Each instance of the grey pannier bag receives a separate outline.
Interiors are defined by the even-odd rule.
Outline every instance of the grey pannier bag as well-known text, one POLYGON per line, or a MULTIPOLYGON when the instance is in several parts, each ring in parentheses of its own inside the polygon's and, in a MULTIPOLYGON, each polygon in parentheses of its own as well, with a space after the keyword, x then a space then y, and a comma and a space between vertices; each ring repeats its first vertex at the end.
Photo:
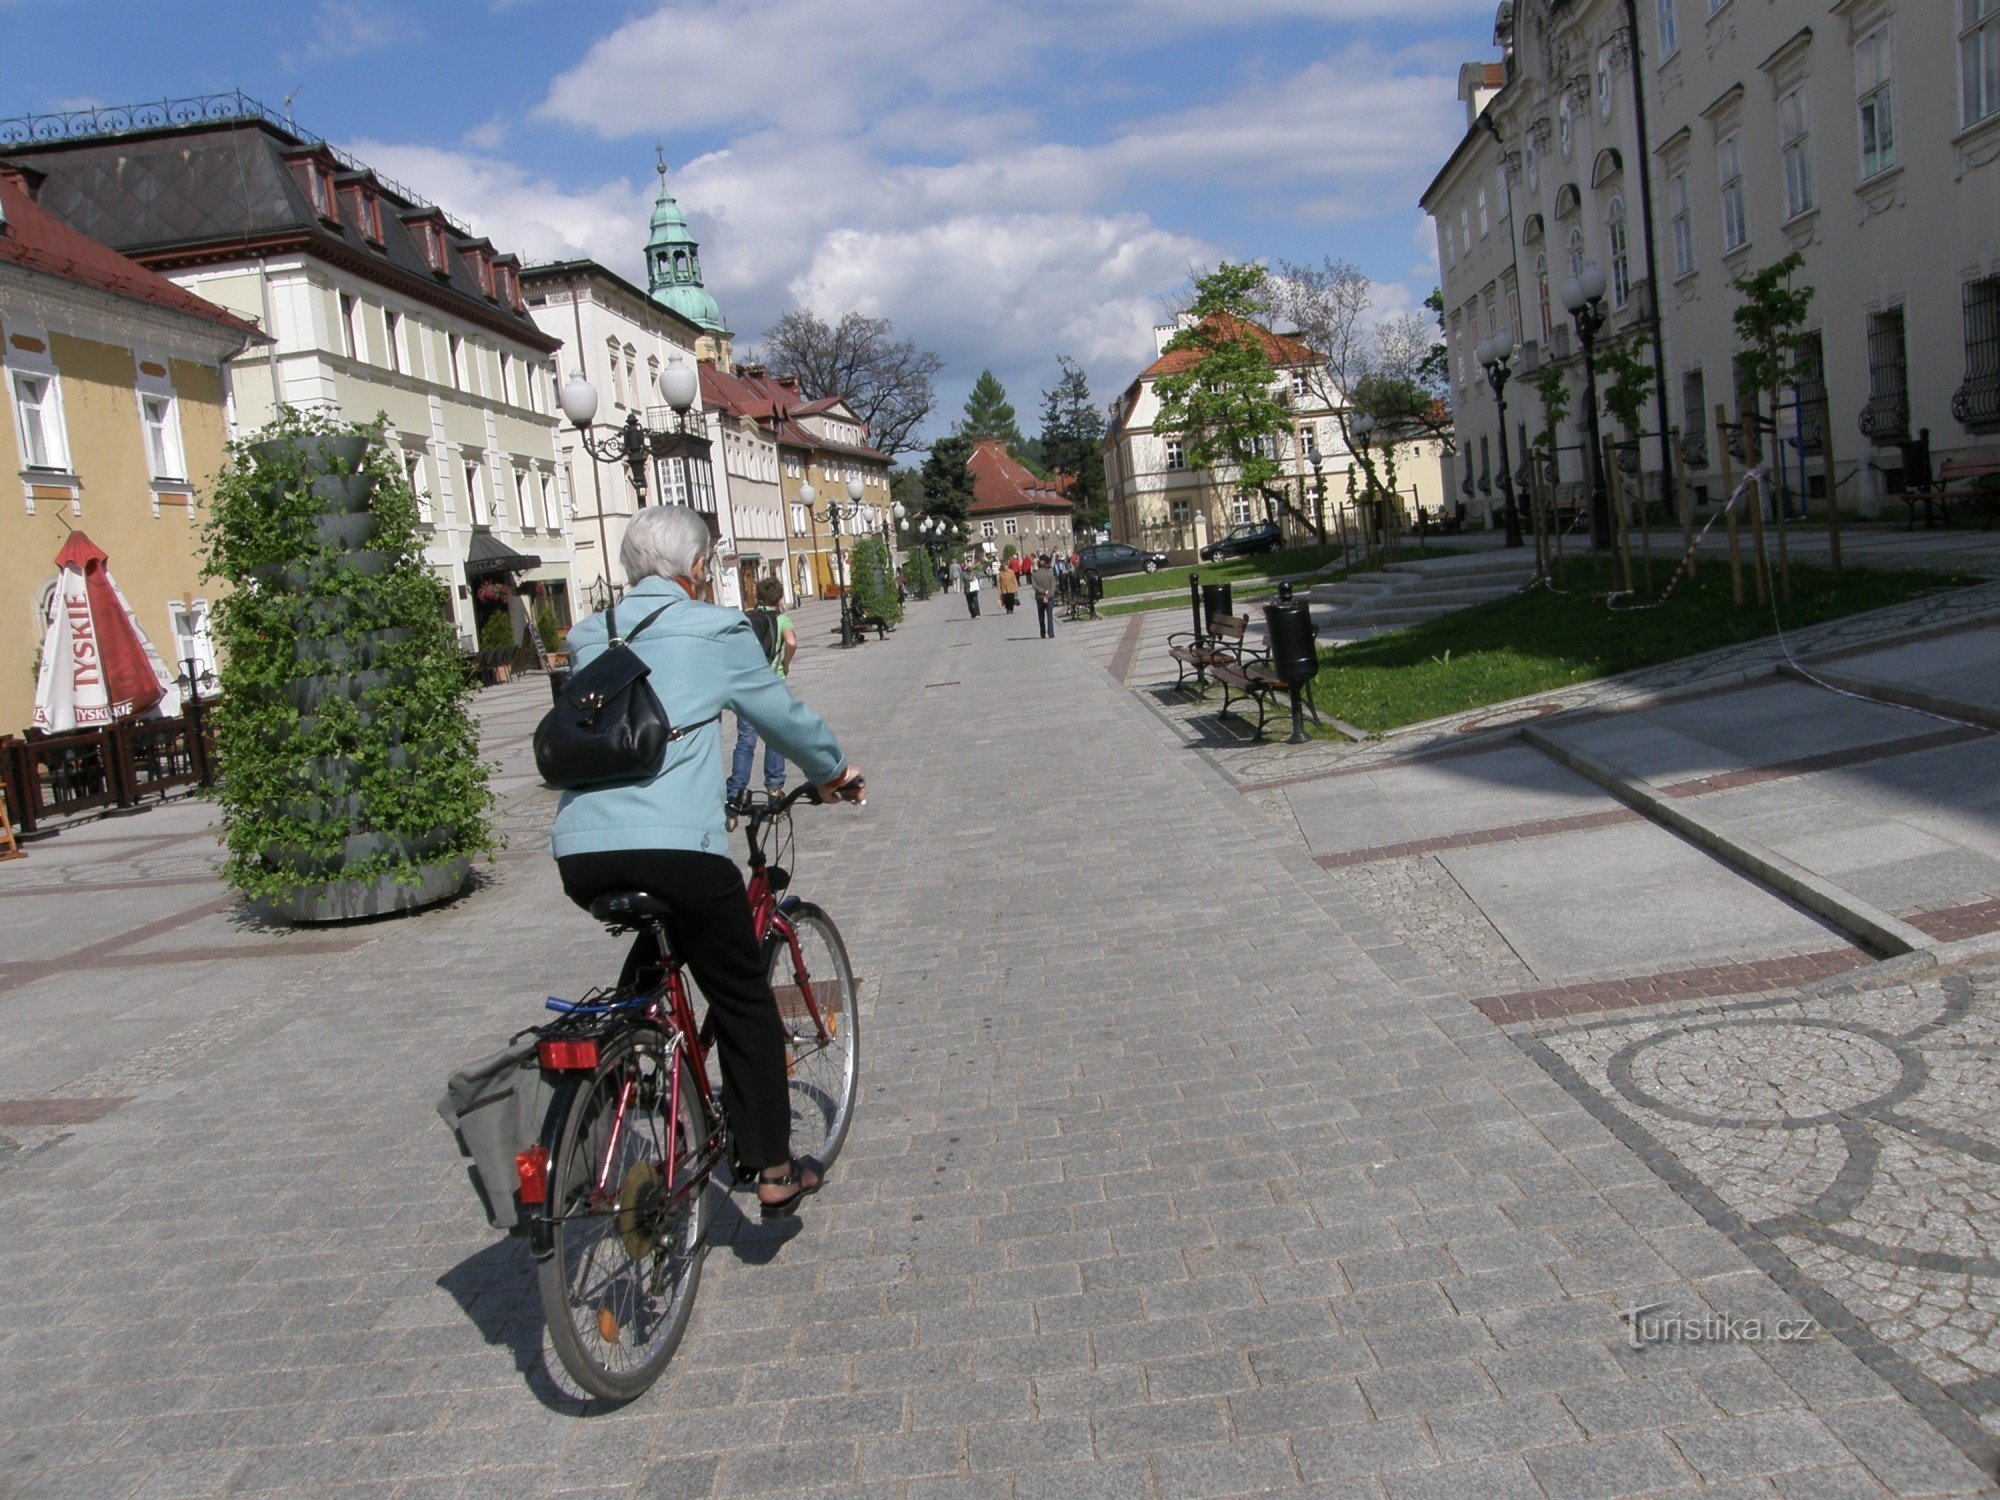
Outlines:
POLYGON ((517 1154, 540 1141, 554 1091, 539 1066, 537 1035, 526 1035, 504 1050, 452 1073, 436 1112, 453 1130, 462 1154, 472 1160, 467 1173, 493 1227, 515 1233, 527 1232, 518 1195, 517 1154))

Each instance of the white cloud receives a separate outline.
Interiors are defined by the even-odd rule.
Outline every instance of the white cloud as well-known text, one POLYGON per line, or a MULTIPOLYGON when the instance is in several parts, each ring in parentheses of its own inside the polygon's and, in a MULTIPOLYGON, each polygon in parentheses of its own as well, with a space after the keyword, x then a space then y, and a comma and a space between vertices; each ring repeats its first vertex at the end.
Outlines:
POLYGON ((420 39, 423 31, 414 19, 388 5, 369 0, 318 0, 311 17, 309 39, 302 51, 282 54, 280 61, 283 66, 348 59, 368 52, 420 39))
POLYGON ((357 141, 350 148, 358 158, 430 199, 495 242, 496 247, 535 261, 588 255, 631 277, 640 273, 650 200, 644 188, 621 177, 580 192, 569 191, 514 164, 492 156, 439 148, 357 141))

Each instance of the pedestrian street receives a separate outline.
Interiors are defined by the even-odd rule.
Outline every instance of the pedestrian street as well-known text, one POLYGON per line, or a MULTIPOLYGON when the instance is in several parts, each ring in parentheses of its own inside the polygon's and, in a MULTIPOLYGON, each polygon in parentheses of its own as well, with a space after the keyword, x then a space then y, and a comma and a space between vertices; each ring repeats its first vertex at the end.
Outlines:
MULTIPOLYGON (((1991 1490, 1993 1433, 1976 1390, 1994 1213, 1986 1127, 1996 981, 1980 964, 1871 976, 1863 954, 1819 991, 1779 990, 1527 1017, 1473 1002, 1602 983, 1608 959, 1530 950, 1514 981, 1441 972, 1345 874, 1386 863, 1330 859, 1344 817, 1404 817, 1428 795, 1418 768, 1284 822, 1194 749, 1158 701, 1105 671, 1103 635, 933 598, 884 641, 838 650, 827 611, 802 611, 794 687, 829 719, 870 782, 867 808, 800 810, 793 886, 840 921, 861 982, 862 1098, 854 1132, 825 1189, 789 1224, 720 1211, 689 1338, 652 1394, 617 1411, 580 1408, 548 1372, 529 1260, 488 1230, 433 1106, 445 1074, 613 971, 619 946, 562 898, 540 842, 554 809, 526 745, 548 693, 539 675, 486 691, 478 701, 510 843, 461 901, 407 919, 303 932, 274 929, 222 899, 200 802, 75 826, 0 869, 6 1049, 0 1052, 0 1192, 13 1230, 0 1255, 0 1490, 24 1494, 1133 1495, 1979 1494, 1991 1490), (1825 1214, 1860 1212, 1883 1257, 1843 1259, 1825 1214)), ((1771 894, 1738 889, 1739 919, 1706 965, 1803 962, 1854 945, 1771 894)), ((1510 761, 1479 791, 1462 765, 1469 809, 1519 823, 1583 792, 1510 761)), ((1632 840, 1639 869, 1685 880, 1694 868, 1647 823, 1607 823, 1574 835, 1632 840)), ((1520 916, 1466 867, 1487 930, 1520 933, 1520 916)), ((1672 891, 1618 888, 1636 912, 1672 891)), ((1853 745, 1890 736, 1855 719, 1853 745)))

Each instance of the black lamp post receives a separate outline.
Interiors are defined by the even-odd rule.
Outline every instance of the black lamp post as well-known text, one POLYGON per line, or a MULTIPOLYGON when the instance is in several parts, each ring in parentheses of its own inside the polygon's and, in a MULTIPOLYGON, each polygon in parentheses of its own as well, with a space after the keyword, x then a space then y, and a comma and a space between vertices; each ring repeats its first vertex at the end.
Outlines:
MULTIPOLYGON (((705 456, 710 446, 698 420, 690 417, 699 389, 699 378, 694 368, 675 354, 658 378, 659 390, 674 414, 674 425, 656 430, 643 425, 636 409, 629 412, 623 425, 593 437, 593 421, 599 405, 598 392, 580 371, 574 372, 560 393, 561 409, 577 430, 580 443, 593 458, 602 463, 622 462, 628 466, 640 506, 648 504, 650 461, 705 456)), ((601 500, 598 506, 599 547, 607 588, 611 564, 604 524, 604 509, 601 500)))
POLYGON ((852 581, 848 575, 842 543, 842 518, 852 523, 860 515, 860 498, 865 489, 860 481, 856 479, 847 482, 847 504, 843 506, 838 497, 829 495, 823 512, 814 511, 819 494, 809 482, 801 484, 796 497, 807 509, 810 516, 825 518, 833 537, 836 553, 835 582, 840 590, 840 644, 844 649, 857 643, 852 615, 852 581))
POLYGON ((1309 451, 1309 457, 1314 479, 1314 507, 1315 526, 1319 541, 1323 546, 1326 540, 1325 529, 1325 484, 1320 453, 1316 441, 1309 451))
POLYGON ((1510 375, 1514 344, 1511 331, 1502 330, 1480 341, 1476 349, 1476 357, 1483 368, 1495 395, 1498 411, 1500 474, 1505 503, 1503 514, 1506 546, 1514 549, 1523 546, 1516 505, 1516 493, 1509 454, 1504 389, 1510 375))
POLYGON ((1612 543, 1608 492, 1603 464, 1594 363, 1594 340, 1607 318, 1602 303, 1607 284, 1606 274, 1601 267, 1592 262, 1562 284, 1561 301, 1575 321, 1582 350, 1585 369, 1588 464, 1591 486, 1591 543, 1593 551, 1606 551, 1612 543))
POLYGON ((180 661, 183 670, 175 683, 183 697, 182 711, 191 763, 201 787, 213 786, 213 771, 209 759, 202 720, 205 702, 201 690, 216 688, 217 677, 195 657, 191 656, 180 661))

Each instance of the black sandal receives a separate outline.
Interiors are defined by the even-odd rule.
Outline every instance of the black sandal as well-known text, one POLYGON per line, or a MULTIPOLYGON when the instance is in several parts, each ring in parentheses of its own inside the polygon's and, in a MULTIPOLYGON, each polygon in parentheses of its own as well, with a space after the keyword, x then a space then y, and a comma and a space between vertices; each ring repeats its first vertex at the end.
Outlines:
POLYGON ((813 1157, 795 1157, 788 1163, 785 1176, 767 1177, 762 1170, 756 1176, 757 1186, 796 1187, 790 1195, 775 1202, 766 1202, 759 1196, 762 1219, 771 1220, 794 1216, 804 1198, 818 1191, 824 1182, 824 1168, 813 1157), (801 1184, 802 1175, 809 1171, 815 1178, 809 1186, 801 1184))

